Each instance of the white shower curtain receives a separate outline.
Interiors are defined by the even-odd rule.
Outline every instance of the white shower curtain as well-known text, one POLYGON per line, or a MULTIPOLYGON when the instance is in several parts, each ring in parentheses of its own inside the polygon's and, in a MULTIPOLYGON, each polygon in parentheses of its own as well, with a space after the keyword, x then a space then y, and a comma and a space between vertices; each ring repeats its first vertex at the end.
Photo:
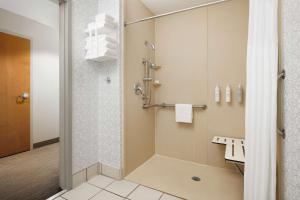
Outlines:
POLYGON ((244 200, 276 200, 276 144, 277 88, 278 60, 278 0, 249 0, 250 5, 249 16, 249 28, 248 45, 247 68, 246 120, 246 153, 245 168, 244 191, 244 200))

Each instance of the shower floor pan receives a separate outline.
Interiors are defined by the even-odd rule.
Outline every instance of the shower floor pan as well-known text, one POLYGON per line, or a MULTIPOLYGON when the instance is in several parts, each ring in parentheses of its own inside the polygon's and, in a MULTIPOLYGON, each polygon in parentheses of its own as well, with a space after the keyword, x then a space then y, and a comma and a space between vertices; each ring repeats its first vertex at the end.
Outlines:
POLYGON ((243 177, 239 175, 239 173, 234 170, 214 167, 181 160, 158 155, 155 155, 142 165, 128 175, 125 179, 158 190, 189 200, 243 200, 243 177))

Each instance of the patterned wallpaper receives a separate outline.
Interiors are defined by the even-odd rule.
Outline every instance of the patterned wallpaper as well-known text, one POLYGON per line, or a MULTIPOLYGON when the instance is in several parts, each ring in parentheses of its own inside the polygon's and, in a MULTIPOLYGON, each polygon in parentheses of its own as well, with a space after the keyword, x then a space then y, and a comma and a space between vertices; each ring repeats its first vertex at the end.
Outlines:
MULTIPOLYGON (((98 160, 103 164, 119 169, 121 168, 121 133, 122 127, 121 112, 122 106, 121 108, 122 100, 121 72, 120 55, 118 61, 108 62, 102 63, 102 66, 98 68, 99 76, 99 104, 100 102, 99 111, 100 116, 99 125, 99 135, 98 140, 99 144, 98 155, 98 160), (106 82, 108 76, 111 81, 110 83, 106 82)), ((99 13, 106 13, 112 16, 119 22, 120 5, 119 0, 99 0, 99 13)), ((117 39, 118 39, 120 35, 119 30, 116 35, 117 39)))
POLYGON ((99 63, 85 60, 84 55, 85 36, 84 31, 88 23, 94 20, 95 15, 104 11, 118 19, 119 15, 119 5, 118 0, 72 0, 72 43, 73 91, 73 174, 93 164, 100 162, 120 170, 121 162, 121 90, 120 61, 99 63), (112 80, 109 84, 106 80, 108 76, 112 80))
POLYGON ((283 142, 283 161, 282 159, 283 167, 283 200, 297 200, 300 196, 300 123, 300 71, 300 17, 299 13, 300 7, 300 0, 282 0, 281 4, 282 6, 282 32, 281 30, 282 37, 281 41, 282 45, 282 64, 286 71, 287 75, 284 84, 284 126, 286 130, 286 138, 283 142))

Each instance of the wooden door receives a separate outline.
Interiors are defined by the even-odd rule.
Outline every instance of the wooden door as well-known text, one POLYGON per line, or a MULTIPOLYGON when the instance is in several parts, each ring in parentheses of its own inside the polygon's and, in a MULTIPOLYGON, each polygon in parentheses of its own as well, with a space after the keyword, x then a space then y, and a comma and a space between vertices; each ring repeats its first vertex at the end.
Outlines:
POLYGON ((0 157, 3 157, 30 150, 30 104, 29 100, 30 88, 30 40, 0 32, 0 157))

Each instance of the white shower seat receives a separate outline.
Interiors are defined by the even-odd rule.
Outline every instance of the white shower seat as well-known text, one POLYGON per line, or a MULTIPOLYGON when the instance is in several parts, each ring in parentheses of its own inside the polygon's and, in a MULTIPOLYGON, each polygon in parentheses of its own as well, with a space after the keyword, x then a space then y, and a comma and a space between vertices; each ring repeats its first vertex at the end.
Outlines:
POLYGON ((245 150, 244 143, 245 145, 244 139, 230 138, 227 137, 215 136, 212 141, 212 143, 217 144, 226 145, 225 156, 225 160, 232 163, 237 167, 241 174, 243 174, 243 172, 237 164, 244 165, 245 161, 245 150))

